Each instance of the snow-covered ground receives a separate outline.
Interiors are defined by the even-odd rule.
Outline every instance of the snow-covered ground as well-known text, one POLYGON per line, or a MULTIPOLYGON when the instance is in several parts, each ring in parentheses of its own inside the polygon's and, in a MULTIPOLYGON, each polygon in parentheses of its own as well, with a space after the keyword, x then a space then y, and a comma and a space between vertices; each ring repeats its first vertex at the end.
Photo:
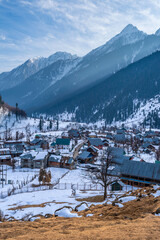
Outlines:
MULTIPOLYGON (((53 214, 55 210, 61 207, 66 206, 76 206, 79 202, 75 199, 79 197, 81 198, 99 194, 102 192, 88 191, 86 192, 77 190, 75 198, 72 195, 72 189, 68 184, 86 183, 90 182, 89 179, 85 178, 83 174, 81 169, 71 170, 64 169, 58 168, 51 168, 46 170, 51 170, 52 179, 51 183, 56 183, 57 180, 60 180, 58 185, 53 188, 55 189, 21 193, 9 196, 3 199, 0 199, 0 209, 9 217, 13 217, 16 219, 20 219, 26 215, 30 214, 31 215, 35 215, 40 214, 44 215, 48 213, 49 214, 53 214), (41 204, 46 203, 41 207, 36 207, 36 206, 23 209, 15 210, 8 210, 11 208, 24 205, 34 205, 41 204), (65 182, 67 189, 61 187, 65 182)), ((12 173, 12 169, 8 169, 8 179, 12 180, 16 186, 17 181, 19 182, 26 178, 31 177, 35 174, 37 174, 37 170, 29 170, 21 171, 21 169, 17 169, 12 173)), ((39 184, 38 177, 28 184, 28 188, 31 188, 31 184, 39 184)), ((2 189, 0 187, 0 191, 6 191, 11 185, 7 185, 2 189)), ((26 188, 26 186, 23 187, 26 188)))
MULTIPOLYGON (((55 210, 56 210, 64 206, 70 206, 74 208, 80 203, 76 198, 87 198, 91 196, 99 195, 103 195, 103 190, 89 189, 91 183, 90 179, 86 176, 85 172, 80 168, 74 170, 70 170, 61 168, 48 168, 47 171, 49 170, 51 171, 52 179, 51 183, 56 185, 53 189, 49 189, 44 187, 44 191, 42 188, 35 188, 35 192, 33 189, 32 184, 39 184, 38 180, 38 176, 34 180, 23 187, 22 190, 27 190, 28 192, 24 191, 24 192, 12 195, 2 199, 0 199, 0 208, 6 216, 7 218, 12 217, 16 219, 21 219, 25 217, 33 216, 37 215, 54 214, 55 210), (77 189, 74 197, 72 194, 72 188, 77 189), (27 208, 20 208, 20 206, 23 206, 27 204, 27 208)), ((23 169, 25 170, 17 169, 12 173, 12 169, 8 169, 8 179, 13 180, 15 185, 23 180, 31 177, 38 173, 38 170, 23 169)), ((0 191, 6 191, 11 186, 7 184, 4 188, 0 188, 0 191)), ((132 188, 128 185, 127 191, 132 188)), ((125 193, 122 190, 121 194, 125 193)), ((90 206, 93 203, 89 203, 90 206)), ((120 194, 119 192, 116 194, 120 194)), ((126 191, 126 189, 123 190, 126 191)))
MULTIPOLYGON (((149 115, 147 114, 154 112, 154 111, 158 111, 159 113, 160 107, 160 95, 158 95, 145 102, 141 102, 140 105, 140 106, 126 121, 122 122, 116 122, 115 125, 120 127, 123 123, 125 126, 126 127, 133 127, 135 125, 139 126, 139 125, 143 123, 144 119, 149 115)), ((135 101, 136 103, 136 100, 135 101)), ((138 101, 137 102, 138 104, 138 101)))

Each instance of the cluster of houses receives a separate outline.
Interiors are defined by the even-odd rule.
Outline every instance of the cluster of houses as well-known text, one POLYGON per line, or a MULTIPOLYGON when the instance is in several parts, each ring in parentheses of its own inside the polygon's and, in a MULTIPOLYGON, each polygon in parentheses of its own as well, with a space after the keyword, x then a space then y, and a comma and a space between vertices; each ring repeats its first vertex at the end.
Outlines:
POLYGON ((124 128, 120 129, 111 128, 106 131, 94 131, 82 128, 80 129, 70 129, 67 131, 63 132, 57 137, 50 135, 39 134, 35 136, 33 140, 29 142, 23 141, 0 141, 0 164, 6 164, 12 166, 18 162, 21 168, 35 168, 58 167, 73 169, 75 168, 77 164, 97 164, 99 159, 103 156, 104 150, 111 148, 112 157, 112 161, 114 168, 114 176, 120 175, 123 182, 137 185, 146 185, 150 183, 160 183, 160 165, 158 160, 157 164, 153 163, 147 163, 133 152, 127 155, 124 149, 129 148, 133 145, 143 153, 148 154, 155 154, 160 145, 160 132, 150 131, 143 132, 135 129, 130 129, 128 130, 124 128))

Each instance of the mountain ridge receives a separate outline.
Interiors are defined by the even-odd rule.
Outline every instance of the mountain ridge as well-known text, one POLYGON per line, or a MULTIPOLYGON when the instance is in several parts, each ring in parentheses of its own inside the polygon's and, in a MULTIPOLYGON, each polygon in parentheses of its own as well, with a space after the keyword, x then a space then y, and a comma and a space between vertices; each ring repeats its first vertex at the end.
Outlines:
MULTIPOLYGON (((160 36, 156 34, 149 35, 139 30, 133 25, 129 24, 118 34, 103 45, 93 50, 82 58, 79 58, 73 55, 66 53, 66 58, 60 59, 56 58, 56 61, 46 67, 41 69, 27 78, 21 83, 16 86, 9 89, 10 90, 0 90, 4 98, 9 104, 18 102, 20 107, 26 110, 30 113, 38 111, 42 109, 44 113, 44 110, 45 105, 49 113, 48 106, 53 106, 61 104, 64 101, 68 102, 70 98, 75 97, 80 94, 91 89, 98 84, 99 84, 113 75, 114 76, 119 70, 124 69, 131 64, 150 55, 160 49, 160 36)), ((53 62, 52 55, 51 58, 49 62, 53 62)), ((37 60, 30 60, 29 63, 37 60)), ((92 112, 95 112, 94 108, 92 112)))
MULTIPOLYGON (((131 117, 133 117, 141 106, 141 104, 145 105, 149 100, 153 98, 157 95, 159 95, 160 83, 159 71, 160 67, 160 52, 156 52, 151 55, 132 64, 116 73, 90 89, 78 94, 73 95, 71 98, 54 105, 43 106, 43 108, 38 110, 41 112, 46 112, 50 114, 62 113, 66 111, 69 113, 74 113, 77 121, 86 122, 95 122, 99 120, 106 119, 107 123, 111 124, 111 123, 119 121, 124 121, 131 117)), ((152 113, 155 115, 154 118, 157 116, 159 108, 156 108, 156 111, 152 113)), ((148 118, 145 115, 143 119, 148 118)), ((149 113, 152 114, 151 110, 149 113)))

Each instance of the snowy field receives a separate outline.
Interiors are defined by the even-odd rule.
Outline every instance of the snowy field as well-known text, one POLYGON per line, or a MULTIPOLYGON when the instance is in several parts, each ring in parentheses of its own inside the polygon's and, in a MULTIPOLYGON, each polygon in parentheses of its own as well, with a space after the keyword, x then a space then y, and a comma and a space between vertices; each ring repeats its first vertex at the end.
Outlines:
MULTIPOLYGON (((13 217, 16 219, 20 219, 27 215, 35 215, 39 214, 43 215, 48 214, 53 214, 55 210, 61 207, 66 206, 75 206, 79 203, 76 198, 88 197, 94 195, 101 194, 101 192, 90 191, 86 192, 82 191, 76 191, 76 196, 72 198, 72 189, 67 184, 67 189, 57 189, 58 185, 53 188, 55 189, 47 190, 37 191, 22 193, 17 194, 9 196, 3 199, 0 199, 0 210, 2 210, 7 217, 13 217), (37 205, 45 203, 41 208, 36 206, 23 209, 9 210, 10 208, 14 208, 18 206, 27 205, 37 205)), ((70 170, 58 168, 50 168, 52 177, 51 183, 56 183, 58 179, 60 185, 65 183, 70 184, 70 183, 74 184, 81 183, 88 183, 89 181, 82 173, 81 169, 74 170, 70 170)), ((30 178, 37 173, 37 171, 24 169, 26 171, 21 171, 21 169, 16 169, 13 173, 12 169, 8 169, 8 179, 12 180, 16 186, 18 180, 19 183, 25 179, 30 178)), ((31 184, 39 184, 38 177, 26 186, 31 189, 31 184)), ((6 192, 5 191, 12 186, 6 184, 5 187, 0 189, 0 191, 6 192)))
MULTIPOLYGON (((81 168, 75 170, 71 170, 58 168, 50 168, 52 177, 51 183, 55 185, 53 189, 49 189, 44 187, 44 190, 38 189, 36 187, 34 192, 31 184, 39 184, 38 180, 38 176, 31 182, 22 188, 22 190, 25 190, 23 193, 18 193, 7 197, 0 200, 0 208, 6 216, 8 218, 13 217, 16 219, 20 219, 24 218, 25 219, 32 216, 39 215, 54 214, 55 210, 56 210, 64 206, 70 206, 73 208, 77 206, 80 202, 76 200, 79 198, 87 198, 91 196, 99 195, 103 195, 103 191, 94 189, 79 190, 83 186, 90 186, 91 182, 81 168), (71 182, 76 190, 78 183, 79 188, 76 192, 75 197, 72 194, 71 182), (20 206, 28 205, 24 208, 20 206), (26 192, 26 191, 27 188, 30 191, 26 192)), ((24 179, 31 178, 39 172, 32 170, 23 169, 26 171, 21 171, 21 169, 16 169, 13 173, 11 168, 8 171, 8 179, 13 180, 15 185, 19 182, 23 181, 24 179)), ((2 189, 0 187, 0 191, 7 191, 7 189, 11 187, 11 185, 7 185, 2 189)), ((127 190, 131 190, 130 186, 127 190)), ((93 203, 89 203, 90 206, 93 203)))

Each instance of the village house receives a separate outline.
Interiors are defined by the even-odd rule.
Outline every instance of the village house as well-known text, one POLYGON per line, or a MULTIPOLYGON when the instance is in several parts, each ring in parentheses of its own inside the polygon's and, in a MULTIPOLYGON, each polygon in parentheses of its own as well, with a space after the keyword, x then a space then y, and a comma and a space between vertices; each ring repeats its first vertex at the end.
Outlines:
POLYGON ((21 160, 21 168, 46 168, 47 166, 47 157, 48 153, 47 151, 41 152, 43 151, 39 152, 32 151, 24 153, 20 156, 21 160))
POLYGON ((75 162, 73 158, 69 158, 65 163, 65 167, 71 170, 74 169, 75 169, 76 165, 75 167, 75 162))
POLYGON ((127 140, 125 136, 125 134, 117 134, 114 136, 114 140, 116 143, 120 143, 124 144, 127 140))
POLYGON ((48 167, 59 167, 63 168, 74 169, 75 167, 75 162, 74 162, 73 158, 69 157, 64 157, 60 155, 50 154, 52 153, 50 153, 47 160, 48 162, 48 167))
POLYGON ((61 164, 62 156, 53 154, 50 154, 48 157, 47 162, 48 160, 48 167, 61 167, 61 164))
POLYGON ((88 138, 88 146, 94 145, 93 146, 98 148, 99 149, 103 149, 103 143, 101 139, 97 138, 88 138))
POLYGON ((136 161, 126 161, 125 160, 120 168, 121 175, 121 179, 124 183, 136 186, 147 186, 151 184, 160 184, 160 164, 151 163, 136 161))
POLYGON ((119 134, 125 134, 126 130, 127 129, 123 128, 121 129, 117 129, 116 133, 119 134))
POLYGON ((78 161, 81 163, 86 163, 84 164, 89 163, 94 163, 94 156, 91 152, 85 151, 83 151, 78 157, 78 161))
POLYGON ((95 157, 99 156, 98 155, 98 153, 99 149, 91 145, 91 147, 90 145, 87 149, 87 152, 93 153, 91 154, 95 157))
POLYGON ((8 148, 3 148, 1 149, 0 150, 0 155, 10 155, 11 153, 10 149, 8 148))
POLYGON ((89 133, 88 137, 89 135, 89 138, 97 138, 97 134, 94 132, 90 132, 92 133, 89 133))
POLYGON ((5 164, 11 166, 12 165, 12 161, 11 150, 8 148, 4 148, 0 149, 0 165, 4 165, 5 164))
POLYGON ((104 139, 103 142, 104 147, 105 146, 109 146, 109 143, 107 139, 104 139))
POLYGON ((155 152, 156 149, 152 144, 148 143, 144 143, 142 146, 144 152, 149 153, 152 151, 155 152))
POLYGON ((49 149, 49 144, 46 140, 38 139, 40 138, 36 138, 29 144, 32 146, 34 146, 34 149, 49 149))
POLYGON ((23 152, 25 143, 21 141, 8 141, 4 142, 4 145, 5 147, 10 149, 10 153, 12 157, 16 157, 20 156, 23 152))
POLYGON ((71 144, 71 140, 68 138, 57 138, 55 143, 54 141, 51 145, 51 147, 56 147, 58 149, 69 149, 70 150, 72 146, 71 144))
POLYGON ((46 168, 47 166, 47 158, 48 152, 38 152, 38 153, 33 160, 33 168, 40 168, 38 169, 42 168, 46 168))
POLYGON ((68 131, 69 138, 72 139, 79 139, 80 137, 80 132, 76 129, 72 129, 68 131))
POLYGON ((32 154, 28 152, 29 153, 25 153, 20 156, 21 160, 21 168, 33 168, 33 160, 35 156, 35 155, 32 154))
POLYGON ((113 135, 111 133, 107 133, 107 135, 105 137, 106 139, 113 140, 113 135))
POLYGON ((4 155, 0 156, 0 165, 7 165, 11 166, 12 164, 12 159, 11 155, 4 155))
POLYGON ((125 184, 122 182, 117 180, 111 184, 111 191, 119 191, 123 190, 123 188, 125 184))

